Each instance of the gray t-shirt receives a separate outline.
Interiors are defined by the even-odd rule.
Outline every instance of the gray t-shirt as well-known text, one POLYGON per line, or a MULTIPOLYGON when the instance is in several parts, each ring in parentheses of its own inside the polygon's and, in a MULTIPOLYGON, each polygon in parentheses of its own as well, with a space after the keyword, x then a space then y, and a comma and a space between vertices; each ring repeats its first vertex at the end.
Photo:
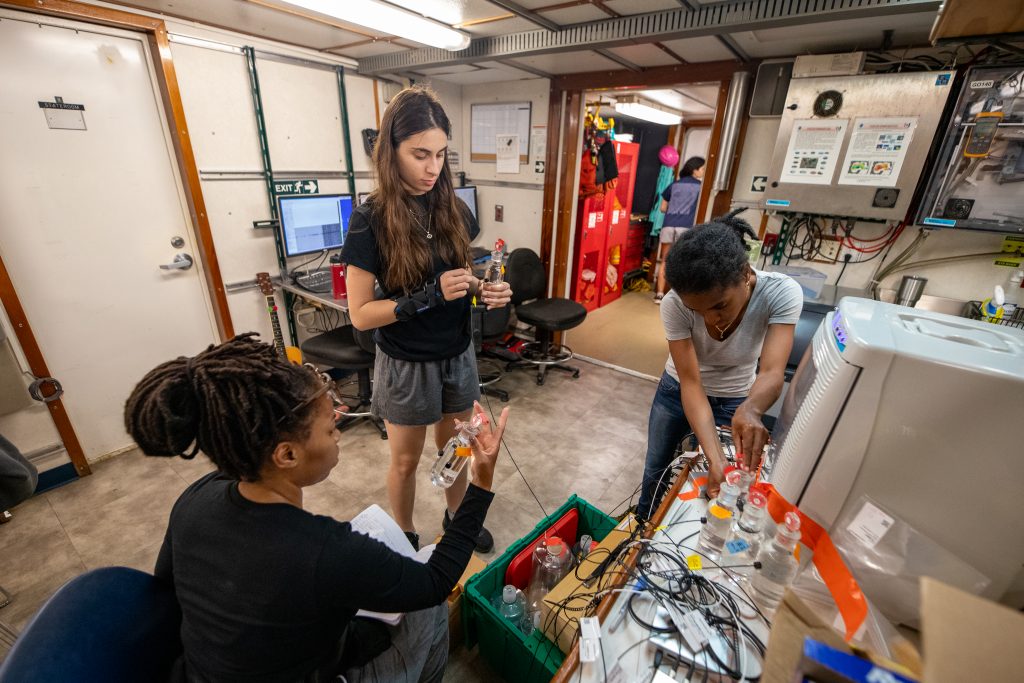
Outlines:
MULTIPOLYGON (((803 304, 802 289, 796 281, 782 273, 755 271, 757 281, 754 287, 749 304, 739 325, 724 342, 713 339, 708 333, 703 317, 688 309, 675 291, 670 291, 663 299, 660 312, 668 341, 692 339, 698 361, 703 386, 707 395, 715 397, 746 397, 755 379, 757 364, 769 324, 797 324, 803 304)), ((664 369, 674 378, 679 379, 671 354, 664 369)))

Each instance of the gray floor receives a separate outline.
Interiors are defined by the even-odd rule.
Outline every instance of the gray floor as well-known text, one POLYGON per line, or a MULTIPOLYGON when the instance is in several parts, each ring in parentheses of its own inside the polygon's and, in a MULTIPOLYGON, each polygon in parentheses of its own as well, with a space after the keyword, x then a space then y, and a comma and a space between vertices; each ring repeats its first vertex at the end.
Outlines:
MULTIPOLYGON (((151 572, 173 502, 187 485, 213 468, 206 459, 150 458, 133 451, 96 464, 93 475, 31 499, 13 510, 14 520, 0 528, 0 583, 13 598, 10 605, 0 610, 0 619, 18 630, 60 585, 87 569, 118 564, 151 572)), ((548 513, 575 493, 607 512, 629 497, 640 481, 645 446, 647 417, 656 384, 582 362, 582 374, 576 381, 560 373, 552 374, 544 386, 535 386, 533 372, 519 371, 505 377, 500 385, 511 393, 512 412, 506 434, 506 445, 548 513)), ((388 510, 385 486, 388 446, 369 425, 360 425, 342 434, 340 463, 324 482, 306 490, 305 509, 347 520, 373 502, 388 510)), ((532 528, 544 515, 505 451, 494 476, 495 497, 486 522, 496 540, 496 551, 481 558, 488 562, 532 528)), ((424 457, 421 466, 415 520, 422 537, 430 539, 440 533, 444 498, 429 482, 430 457, 424 457)), ((497 678, 475 652, 457 651, 445 676, 447 681, 493 681, 497 678)), ((489 403, 497 413, 502 403, 492 398, 489 403)))

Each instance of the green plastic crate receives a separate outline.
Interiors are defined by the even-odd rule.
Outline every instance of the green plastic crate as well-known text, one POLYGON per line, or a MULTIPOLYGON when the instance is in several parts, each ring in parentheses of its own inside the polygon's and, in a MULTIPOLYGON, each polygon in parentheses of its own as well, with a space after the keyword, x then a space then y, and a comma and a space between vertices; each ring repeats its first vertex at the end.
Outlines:
POLYGON ((480 651, 493 669, 509 683, 545 683, 551 679, 563 662, 564 656, 556 644, 552 642, 538 628, 528 638, 504 619, 489 600, 501 590, 508 565, 524 548, 535 543, 541 535, 571 509, 577 508, 579 516, 578 534, 588 534, 597 541, 602 540, 616 525, 616 521, 574 494, 558 509, 539 523, 529 534, 513 544, 485 569, 472 577, 466 584, 466 598, 463 602, 463 620, 467 649, 479 643, 480 651))

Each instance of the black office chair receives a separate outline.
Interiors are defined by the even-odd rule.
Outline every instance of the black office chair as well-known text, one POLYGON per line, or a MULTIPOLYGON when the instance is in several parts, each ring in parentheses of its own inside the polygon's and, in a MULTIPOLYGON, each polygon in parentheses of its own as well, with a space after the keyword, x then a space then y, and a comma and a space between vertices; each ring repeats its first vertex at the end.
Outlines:
POLYGON ((322 369, 331 368, 356 372, 357 380, 340 383, 339 395, 351 410, 337 421, 338 430, 347 429, 361 419, 368 419, 379 432, 381 439, 387 439, 387 432, 382 420, 372 416, 370 411, 372 396, 372 383, 371 374, 374 367, 376 348, 371 331, 359 331, 351 325, 345 325, 310 338, 300 345, 304 361, 313 364, 322 369), (346 393, 345 388, 357 384, 357 394, 346 393))
POLYGON ((522 248, 512 251, 507 260, 505 278, 512 288, 512 300, 518 320, 536 328, 535 341, 524 345, 520 355, 521 360, 510 363, 506 366, 507 370, 532 366, 537 366, 537 385, 543 385, 549 368, 569 373, 574 379, 579 377, 579 369, 564 364, 573 358, 572 350, 567 346, 552 343, 553 332, 570 330, 582 323, 586 316, 586 308, 573 300, 562 298, 543 298, 546 284, 546 272, 537 254, 530 249, 522 248))
POLYGON ((471 313, 474 317, 474 331, 473 340, 476 353, 479 384, 481 393, 499 398, 503 402, 509 401, 509 393, 492 385, 500 381, 504 374, 502 367, 493 356, 484 350, 484 344, 501 340, 508 328, 512 309, 508 306, 489 310, 483 305, 472 306, 471 313))

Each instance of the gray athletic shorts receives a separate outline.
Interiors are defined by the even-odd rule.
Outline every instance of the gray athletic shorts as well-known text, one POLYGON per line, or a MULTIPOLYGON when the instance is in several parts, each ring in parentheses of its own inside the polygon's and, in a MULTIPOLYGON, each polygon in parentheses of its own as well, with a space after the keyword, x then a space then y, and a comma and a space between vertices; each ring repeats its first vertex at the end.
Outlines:
POLYGON ((664 226, 659 233, 659 244, 674 244, 682 235, 691 228, 679 227, 674 227, 664 226))
POLYGON ((471 343, 461 355, 449 359, 438 361, 408 361, 392 358, 378 348, 374 367, 372 414, 393 424, 409 426, 429 425, 439 422, 444 414, 454 414, 469 410, 480 396, 479 382, 474 348, 471 343))

